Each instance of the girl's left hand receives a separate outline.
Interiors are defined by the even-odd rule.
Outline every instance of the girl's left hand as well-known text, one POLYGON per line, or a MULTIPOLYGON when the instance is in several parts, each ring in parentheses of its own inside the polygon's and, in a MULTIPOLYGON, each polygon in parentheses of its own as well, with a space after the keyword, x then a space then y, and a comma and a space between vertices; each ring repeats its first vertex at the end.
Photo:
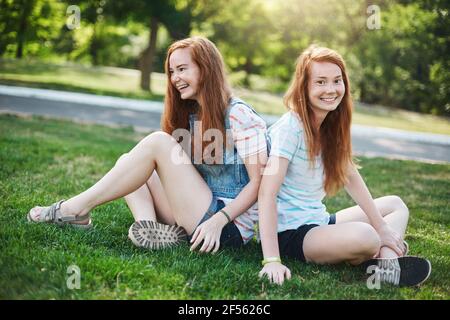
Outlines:
POLYGON ((404 253, 406 249, 401 236, 395 231, 386 223, 377 229, 381 242, 381 247, 386 246, 390 248, 396 252, 398 256, 403 256, 404 253))
POLYGON ((223 228, 228 222, 227 218, 221 214, 214 214, 213 216, 198 226, 195 231, 192 237, 191 242, 192 244, 189 250, 193 251, 201 242, 203 239, 203 244, 199 251, 202 252, 210 252, 214 247, 213 253, 217 252, 220 246, 220 240, 221 232, 223 228))

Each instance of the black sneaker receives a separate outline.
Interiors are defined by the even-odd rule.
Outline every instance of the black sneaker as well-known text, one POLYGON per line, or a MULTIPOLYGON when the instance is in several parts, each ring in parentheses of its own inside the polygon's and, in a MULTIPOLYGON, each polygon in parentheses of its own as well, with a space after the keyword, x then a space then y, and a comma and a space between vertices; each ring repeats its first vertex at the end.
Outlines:
POLYGON ((176 245, 187 239, 187 233, 182 227, 175 225, 167 225, 152 221, 146 220, 141 220, 133 223, 130 227, 128 237, 136 246, 151 249, 162 249, 176 245))
POLYGON ((362 264, 366 271, 371 266, 375 266, 375 272, 379 272, 379 280, 382 282, 398 286, 418 286, 427 280, 431 273, 431 263, 426 259, 413 256, 405 256, 397 258, 379 258, 368 260, 362 264))

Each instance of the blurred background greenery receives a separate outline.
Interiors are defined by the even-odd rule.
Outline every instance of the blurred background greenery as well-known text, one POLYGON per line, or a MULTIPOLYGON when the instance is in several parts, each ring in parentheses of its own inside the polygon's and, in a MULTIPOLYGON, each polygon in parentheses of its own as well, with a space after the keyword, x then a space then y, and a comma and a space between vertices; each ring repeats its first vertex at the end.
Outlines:
MULTIPOLYGON (((108 66, 141 70, 138 83, 131 84, 144 92, 157 92, 147 97, 162 98, 161 84, 150 74, 162 73, 166 49, 174 40, 194 35, 204 35, 216 43, 224 56, 233 84, 243 90, 265 91, 280 95, 286 90, 295 66, 296 59, 301 51, 313 43, 330 47, 341 53, 346 60, 351 75, 353 95, 359 102, 439 115, 450 116, 450 25, 448 21, 450 2, 445 0, 213 0, 38 0, 0 0, 0 74, 13 74, 44 75, 57 65, 75 65, 79 67, 108 66), (75 4, 79 9, 79 27, 70 28, 78 23, 76 14, 67 8, 75 4), (371 28, 379 17, 380 28, 371 28), (377 5, 376 11, 370 5, 377 5)), ((61 74, 71 82, 71 73, 61 74)), ((17 77, 13 80, 20 84, 21 79, 17 77)), ((94 77, 91 81, 102 81, 94 77)), ((57 72, 64 72, 62 67, 57 72)))

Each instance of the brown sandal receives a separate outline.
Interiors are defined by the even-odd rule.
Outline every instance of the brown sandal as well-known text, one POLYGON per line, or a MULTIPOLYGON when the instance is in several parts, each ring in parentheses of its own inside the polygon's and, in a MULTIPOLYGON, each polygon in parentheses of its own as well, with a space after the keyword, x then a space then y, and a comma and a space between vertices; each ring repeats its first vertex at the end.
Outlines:
POLYGON ((43 207, 40 212, 38 220, 34 220, 31 215, 31 213, 34 208, 30 210, 27 216, 28 221, 38 223, 44 222, 47 223, 54 223, 60 226, 67 225, 82 229, 90 229, 92 226, 92 222, 90 218, 88 224, 78 224, 73 222, 78 222, 83 221, 90 217, 89 213, 85 215, 81 216, 70 215, 68 216, 62 216, 60 211, 61 205, 65 200, 61 200, 47 207, 43 207))

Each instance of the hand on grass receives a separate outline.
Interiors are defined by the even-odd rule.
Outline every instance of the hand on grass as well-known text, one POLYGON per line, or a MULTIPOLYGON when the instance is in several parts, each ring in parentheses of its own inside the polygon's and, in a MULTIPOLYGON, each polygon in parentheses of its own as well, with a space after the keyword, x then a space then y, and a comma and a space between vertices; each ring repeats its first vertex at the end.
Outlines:
POLYGON ((271 262, 266 264, 260 272, 259 275, 260 278, 266 275, 271 283, 275 283, 279 285, 282 285, 285 279, 287 280, 291 278, 291 273, 289 269, 285 266, 279 262, 271 262))
POLYGON ((212 253, 217 252, 220 246, 220 238, 223 227, 227 224, 228 220, 223 214, 216 214, 198 226, 195 231, 192 237, 191 242, 192 244, 189 250, 193 251, 203 240, 203 244, 199 250, 201 252, 209 252, 213 249, 212 253))

